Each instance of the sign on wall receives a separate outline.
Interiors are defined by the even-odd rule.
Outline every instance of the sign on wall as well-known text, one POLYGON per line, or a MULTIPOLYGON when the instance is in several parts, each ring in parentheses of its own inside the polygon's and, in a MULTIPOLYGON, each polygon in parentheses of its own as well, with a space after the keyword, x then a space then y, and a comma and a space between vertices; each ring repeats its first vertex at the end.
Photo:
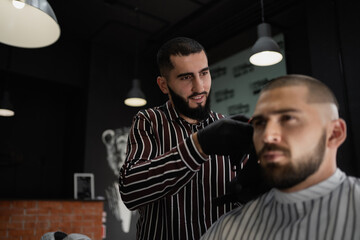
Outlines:
MULTIPOLYGON (((211 102, 211 108, 213 111, 228 115, 242 114, 248 117, 252 115, 258 96, 260 89, 270 80, 276 77, 281 76, 286 74, 286 61, 284 57, 282 61, 275 65, 263 67, 252 65, 249 61, 251 47, 218 62, 210 66, 212 79, 211 102)), ((278 44, 283 55, 284 56, 284 39, 283 34, 279 34, 273 37, 278 44)))

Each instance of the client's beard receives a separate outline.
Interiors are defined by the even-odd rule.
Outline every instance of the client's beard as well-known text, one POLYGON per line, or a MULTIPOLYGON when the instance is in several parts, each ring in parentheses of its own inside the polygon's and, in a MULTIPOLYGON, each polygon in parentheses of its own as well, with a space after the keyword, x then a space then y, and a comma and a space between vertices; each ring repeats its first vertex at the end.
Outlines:
MULTIPOLYGON (((262 166, 263 172, 268 184, 273 187, 277 188, 281 190, 293 187, 306 179, 311 175, 315 173, 319 168, 324 159, 326 139, 326 132, 324 131, 316 146, 315 150, 312 152, 305 153, 297 158, 282 166, 277 165, 279 164, 273 163, 267 164, 262 166)), ((277 146, 273 144, 266 144, 263 148, 258 154, 259 158, 267 150, 276 150, 283 151, 286 156, 290 158, 291 156, 290 151, 281 147, 277 146)))

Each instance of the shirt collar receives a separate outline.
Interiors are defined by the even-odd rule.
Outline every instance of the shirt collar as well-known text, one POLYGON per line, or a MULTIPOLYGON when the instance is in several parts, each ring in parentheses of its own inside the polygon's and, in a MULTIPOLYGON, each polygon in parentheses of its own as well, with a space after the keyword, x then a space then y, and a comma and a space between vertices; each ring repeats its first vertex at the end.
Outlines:
POLYGON ((169 112, 170 120, 173 121, 181 117, 179 115, 173 106, 170 100, 168 100, 165 105, 168 112, 169 112))
POLYGON ((336 188, 344 181, 346 177, 345 173, 340 170, 341 169, 336 169, 335 173, 327 179, 317 184, 305 189, 296 192, 290 193, 286 193, 281 191, 277 189, 271 189, 274 193, 275 198, 278 202, 285 203, 292 203, 304 201, 321 197, 328 194, 336 188))

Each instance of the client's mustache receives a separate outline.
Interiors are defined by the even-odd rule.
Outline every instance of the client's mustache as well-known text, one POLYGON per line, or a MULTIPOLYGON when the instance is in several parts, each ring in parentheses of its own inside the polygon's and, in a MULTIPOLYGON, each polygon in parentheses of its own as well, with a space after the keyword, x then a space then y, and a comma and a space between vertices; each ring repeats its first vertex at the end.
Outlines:
POLYGON ((290 151, 286 148, 279 146, 275 144, 265 144, 263 147, 257 154, 259 158, 266 152, 269 151, 282 151, 285 155, 289 156, 290 155, 290 151))

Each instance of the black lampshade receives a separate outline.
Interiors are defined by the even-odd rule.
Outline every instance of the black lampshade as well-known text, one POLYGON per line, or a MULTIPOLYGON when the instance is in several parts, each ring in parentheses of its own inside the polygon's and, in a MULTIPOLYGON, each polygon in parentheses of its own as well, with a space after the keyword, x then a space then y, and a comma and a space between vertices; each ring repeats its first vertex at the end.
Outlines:
POLYGON ((266 23, 262 23, 258 25, 258 39, 253 46, 251 50, 252 55, 251 56, 249 60, 253 65, 262 66, 268 66, 273 65, 281 61, 283 57, 281 53, 280 49, 278 45, 271 36, 271 28, 269 24, 266 23))
POLYGON ((15 113, 14 108, 10 101, 9 97, 9 93, 8 92, 4 92, 3 97, 0 102, 0 116, 9 117, 14 116, 15 113))
POLYGON ((147 101, 146 102, 145 96, 140 87, 140 82, 139 80, 135 78, 132 82, 132 87, 127 95, 127 97, 124 102, 127 106, 136 107, 138 107, 146 105, 147 101))

